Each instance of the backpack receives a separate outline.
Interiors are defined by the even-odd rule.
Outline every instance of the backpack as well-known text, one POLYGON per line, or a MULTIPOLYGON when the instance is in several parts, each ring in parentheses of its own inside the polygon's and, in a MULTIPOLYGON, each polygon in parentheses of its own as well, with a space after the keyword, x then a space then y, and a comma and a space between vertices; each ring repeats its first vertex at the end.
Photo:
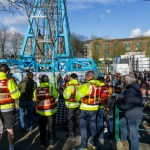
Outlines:
POLYGON ((101 89, 100 97, 101 101, 101 104, 106 104, 107 103, 108 95, 109 95, 108 88, 106 86, 102 86, 101 89))

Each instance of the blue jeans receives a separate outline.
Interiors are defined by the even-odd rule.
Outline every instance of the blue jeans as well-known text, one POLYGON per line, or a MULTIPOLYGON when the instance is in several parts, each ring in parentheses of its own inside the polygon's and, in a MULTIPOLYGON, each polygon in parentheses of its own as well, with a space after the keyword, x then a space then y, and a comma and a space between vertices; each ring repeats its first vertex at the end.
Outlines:
POLYGON ((98 111, 97 116, 97 131, 98 137, 104 139, 104 108, 100 108, 98 111))
POLYGON ((96 127, 96 119, 97 111, 89 111, 81 110, 80 117, 79 115, 80 123, 81 139, 81 148, 87 148, 87 143, 88 139, 87 135, 88 137, 87 133, 90 131, 87 131, 87 126, 89 122, 91 134, 91 139, 90 143, 93 145, 97 145, 95 144, 96 140, 96 136, 97 132, 96 127))
POLYGON ((125 127, 126 125, 126 128, 122 130, 124 132, 120 133, 124 135, 122 136, 121 134, 121 139, 122 141, 127 140, 127 137, 125 139, 125 136, 127 136, 127 126, 128 123, 129 134, 130 148, 130 150, 139 150, 139 133, 138 131, 140 123, 141 125, 142 119, 142 118, 137 119, 139 120, 129 120, 124 117, 121 119, 120 126, 121 127, 125 127))
POLYGON ((124 117, 120 119, 120 137, 121 141, 127 141, 128 132, 127 131, 127 121, 125 117, 124 117))
POLYGON ((33 108, 33 102, 31 101, 20 101, 19 103, 19 107, 20 121, 21 128, 25 128, 25 122, 24 118, 25 114, 25 110, 27 113, 27 121, 28 129, 31 130, 32 130, 32 122, 33 116, 32 118, 33 108))
POLYGON ((113 138, 114 132, 113 118, 114 117, 106 116, 107 130, 108 128, 109 137, 113 138))

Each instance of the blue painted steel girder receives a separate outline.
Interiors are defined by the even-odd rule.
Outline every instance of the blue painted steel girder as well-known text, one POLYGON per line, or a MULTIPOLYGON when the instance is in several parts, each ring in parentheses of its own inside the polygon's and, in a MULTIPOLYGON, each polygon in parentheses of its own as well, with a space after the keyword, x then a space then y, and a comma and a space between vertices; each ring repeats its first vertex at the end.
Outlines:
POLYGON ((17 60, 3 60, 6 61, 11 62, 11 64, 18 64, 19 69, 23 70, 30 69, 31 69, 36 72, 43 71, 43 70, 47 72, 57 72, 66 73, 70 71, 77 71, 98 70, 98 69, 93 59, 83 58, 74 58, 72 45, 68 20, 66 6, 66 0, 35 0, 34 6, 32 10, 29 14, 30 14, 29 19, 29 24, 27 30, 22 47, 20 54, 20 59, 16 61, 17 60))

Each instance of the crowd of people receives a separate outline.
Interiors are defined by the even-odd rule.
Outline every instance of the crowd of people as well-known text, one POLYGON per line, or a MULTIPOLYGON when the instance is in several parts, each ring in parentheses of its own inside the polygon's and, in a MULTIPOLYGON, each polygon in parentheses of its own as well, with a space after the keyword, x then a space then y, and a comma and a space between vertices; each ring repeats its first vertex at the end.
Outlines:
POLYGON ((12 75, 10 75, 10 68, 5 64, 0 64, 0 116, 7 131, 7 136, 9 144, 9 150, 14 150, 14 137, 15 115, 15 109, 18 107, 20 119, 20 131, 25 132, 32 132, 35 120, 39 128, 41 149, 46 147, 49 143, 50 148, 54 149, 59 140, 56 136, 56 125, 57 103, 59 102, 59 98, 63 99, 67 110, 68 122, 68 131, 67 138, 74 140, 81 136, 81 143, 78 147, 73 147, 73 150, 87 150, 88 146, 95 150, 107 137, 110 141, 114 139, 114 119, 115 121, 114 112, 114 106, 117 105, 120 109, 120 139, 124 148, 129 144, 129 150, 139 150, 139 136, 138 129, 143 120, 143 112, 147 114, 144 118, 144 122, 148 127, 150 124, 150 120, 149 116, 150 108, 150 74, 147 72, 138 73, 140 72, 130 73, 127 75, 123 76, 118 73, 114 75, 108 74, 104 74, 103 76, 96 78, 93 71, 89 71, 85 74, 84 81, 79 80, 77 74, 73 73, 69 75, 66 75, 64 80, 60 73, 58 75, 57 82, 57 86, 52 84, 48 76, 44 74, 39 76, 39 87, 33 79, 33 74, 30 70, 26 73, 26 77, 17 85, 12 75), (106 138, 104 133, 104 122, 106 122, 108 133, 106 138), (27 126, 25 120, 25 114, 27 118, 27 126))

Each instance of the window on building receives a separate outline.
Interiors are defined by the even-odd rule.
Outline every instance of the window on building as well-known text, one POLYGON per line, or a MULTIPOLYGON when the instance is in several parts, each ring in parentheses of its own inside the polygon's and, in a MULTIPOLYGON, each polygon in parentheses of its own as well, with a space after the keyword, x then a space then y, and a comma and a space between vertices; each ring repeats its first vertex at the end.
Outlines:
POLYGON ((142 42, 137 42, 136 45, 136 52, 141 52, 142 50, 142 42))
POLYGON ((130 52, 131 51, 130 47, 130 43, 126 42, 128 43, 125 43, 125 48, 126 52, 130 52))

